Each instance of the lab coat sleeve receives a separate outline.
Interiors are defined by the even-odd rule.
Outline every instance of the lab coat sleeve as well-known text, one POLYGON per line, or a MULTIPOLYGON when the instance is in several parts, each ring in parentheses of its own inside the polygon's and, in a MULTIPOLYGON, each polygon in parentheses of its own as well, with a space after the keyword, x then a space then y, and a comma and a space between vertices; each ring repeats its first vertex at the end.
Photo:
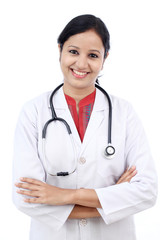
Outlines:
POLYGON ((73 205, 55 206, 48 205, 42 204, 37 204, 25 203, 23 200, 24 196, 20 195, 21 194, 16 193, 16 188, 14 185, 15 182, 20 182, 19 177, 27 177, 37 179, 45 182, 45 171, 41 160, 38 153, 38 133, 36 123, 37 125, 37 114, 35 106, 28 104, 26 104, 20 115, 16 129, 15 133, 14 148, 13 173, 13 201, 16 206, 19 210, 41 222, 49 226, 55 230, 59 230, 64 224, 73 208, 73 205))
POLYGON ((97 194, 102 207, 103 208, 98 210, 104 220, 106 224, 110 224, 120 220, 141 211, 153 206, 155 204, 157 195, 157 178, 154 164, 150 152, 148 143, 142 126, 140 121, 131 106, 130 106, 127 112, 128 112, 126 122, 126 128, 125 151, 124 157, 126 164, 130 167, 135 165, 138 172, 135 177, 133 177, 130 183, 127 182, 107 187, 101 188, 95 190, 97 194))

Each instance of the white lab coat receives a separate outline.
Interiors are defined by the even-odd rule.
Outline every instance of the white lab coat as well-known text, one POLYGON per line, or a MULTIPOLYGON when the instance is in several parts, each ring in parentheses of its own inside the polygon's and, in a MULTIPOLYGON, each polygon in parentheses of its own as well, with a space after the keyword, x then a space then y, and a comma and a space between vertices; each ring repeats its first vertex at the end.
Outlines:
POLYGON ((13 182, 17 182, 20 177, 28 177, 38 179, 46 182, 55 186, 66 188, 88 188, 95 189, 103 209, 98 209, 101 218, 67 220, 74 206, 73 205, 57 206, 52 206, 40 204, 30 204, 23 202, 23 196, 16 193, 16 188, 13 186, 13 200, 18 209, 32 217, 31 223, 30 240, 118 240, 136 240, 133 215, 138 212, 148 208, 155 204, 157 192, 157 177, 147 141, 141 124, 130 104, 123 100, 115 97, 111 97, 113 108, 112 133, 112 143, 116 150, 116 156, 111 160, 107 160, 104 156, 104 150, 107 144, 108 128, 108 103, 106 98, 97 88, 95 102, 91 117, 82 144, 65 99, 62 88, 55 94, 53 102, 58 117, 64 118, 70 126, 72 131, 75 150, 75 154, 69 139, 67 131, 64 125, 60 123, 55 123, 50 125, 47 131, 47 138, 46 151, 47 157, 52 155, 52 162, 48 161, 48 168, 46 171, 46 165, 42 148, 42 130, 45 122, 51 118, 51 112, 49 106, 49 99, 50 93, 46 93, 26 104, 22 110, 18 122, 15 135, 13 174, 14 178, 13 182), (131 181, 117 185, 115 183, 123 173, 127 166, 131 166, 136 164, 137 174, 131 181), (76 164, 76 170, 73 174, 63 177, 52 176, 48 175, 47 170, 53 172, 69 170, 72 170, 76 164))

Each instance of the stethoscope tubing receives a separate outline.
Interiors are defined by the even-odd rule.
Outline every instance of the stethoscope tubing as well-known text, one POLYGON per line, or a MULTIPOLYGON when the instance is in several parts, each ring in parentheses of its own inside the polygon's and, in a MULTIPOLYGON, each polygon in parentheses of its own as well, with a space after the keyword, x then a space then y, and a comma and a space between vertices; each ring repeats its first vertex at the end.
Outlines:
MULTIPOLYGON (((53 104, 53 97, 58 90, 65 84, 63 83, 61 84, 57 87, 55 89, 52 93, 50 97, 50 101, 49 99, 52 116, 52 119, 51 119, 45 124, 42 135, 42 138, 45 138, 46 135, 46 131, 49 124, 50 123, 57 120, 62 121, 65 125, 69 134, 71 134, 72 133, 69 125, 64 119, 60 118, 57 117, 53 104)), ((102 88, 100 86, 96 84, 95 87, 99 89, 107 98, 109 107, 108 122, 108 144, 111 144, 112 141, 111 137, 112 125, 112 104, 109 96, 107 92, 102 88)))
POLYGON ((99 89, 107 98, 109 107, 108 122, 108 144, 111 144, 112 142, 111 136, 112 126, 112 105, 111 100, 107 92, 102 88, 98 85, 96 83, 95 87, 99 89))
MULTIPOLYGON (((63 83, 61 84, 55 88, 55 89, 51 94, 49 101, 52 117, 52 118, 47 121, 44 126, 42 131, 43 149, 44 155, 46 160, 45 148, 44 143, 46 138, 47 130, 49 124, 54 121, 61 121, 66 127, 67 131, 71 138, 72 143, 74 146, 74 142, 72 138, 72 133, 71 129, 69 125, 64 119, 57 117, 57 115, 54 108, 53 101, 54 94, 65 84, 63 83)), ((95 87, 101 91, 106 97, 108 101, 109 110, 108 117, 108 144, 106 148, 105 149, 104 154, 107 159, 111 159, 113 158, 115 153, 115 149, 112 145, 112 138, 111 140, 112 132, 112 105, 110 97, 106 91, 101 87, 99 85, 95 84, 95 87)), ((75 172, 76 168, 76 167, 70 172, 59 172, 55 174, 48 173, 49 175, 54 176, 65 176, 75 172)), ((74 151, 75 153, 75 148, 74 151)), ((47 163, 46 164, 47 166, 47 163)))
POLYGON ((61 84, 55 88, 50 97, 50 101, 49 99, 52 116, 52 119, 57 118, 57 117, 53 104, 53 97, 58 90, 65 84, 63 83, 61 84))

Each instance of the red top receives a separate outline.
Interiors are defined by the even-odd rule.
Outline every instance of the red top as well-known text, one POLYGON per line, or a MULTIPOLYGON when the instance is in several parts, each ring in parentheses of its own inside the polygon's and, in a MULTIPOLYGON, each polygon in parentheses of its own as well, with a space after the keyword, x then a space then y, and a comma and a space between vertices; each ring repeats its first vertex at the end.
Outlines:
POLYGON ((65 97, 69 108, 74 121, 78 132, 80 137, 81 141, 83 141, 84 136, 92 111, 95 99, 96 91, 96 89, 94 92, 82 99, 79 103, 79 116, 76 109, 76 101, 71 97, 65 94, 65 97))

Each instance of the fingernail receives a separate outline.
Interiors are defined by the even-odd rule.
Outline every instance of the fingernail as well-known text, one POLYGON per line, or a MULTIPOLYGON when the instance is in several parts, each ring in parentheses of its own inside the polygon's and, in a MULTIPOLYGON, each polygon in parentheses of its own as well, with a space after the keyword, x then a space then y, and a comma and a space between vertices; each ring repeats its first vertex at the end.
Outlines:
POLYGON ((136 167, 137 166, 133 166, 130 168, 134 170, 136 167))

